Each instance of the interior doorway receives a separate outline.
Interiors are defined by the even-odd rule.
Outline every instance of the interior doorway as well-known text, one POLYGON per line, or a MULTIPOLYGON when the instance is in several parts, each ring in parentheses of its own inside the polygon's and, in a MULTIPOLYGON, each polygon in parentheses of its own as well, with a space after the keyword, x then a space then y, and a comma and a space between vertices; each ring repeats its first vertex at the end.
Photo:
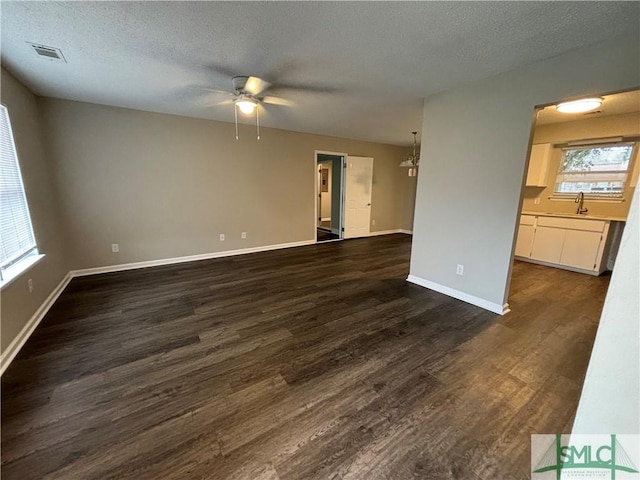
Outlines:
MULTIPOLYGON (((529 157, 523 181, 519 219, 515 240, 513 269, 533 271, 542 282, 557 269, 572 272, 563 274, 574 284, 591 285, 600 282, 608 283, 608 278, 615 265, 617 254, 640 169, 640 127, 637 120, 640 113, 640 90, 634 90, 598 95, 572 102, 560 102, 536 107, 529 149, 529 157), (595 103, 582 109, 575 107, 588 101, 595 103), (569 104, 573 109, 560 108, 569 104)), ((510 283, 509 304, 513 305, 529 286, 510 283)), ((597 300, 604 302, 606 286, 597 300)))
POLYGON ((344 167, 346 154, 325 152, 316 152, 316 195, 315 224, 316 240, 320 242, 340 240, 344 237, 344 230, 343 226, 344 218, 344 167))

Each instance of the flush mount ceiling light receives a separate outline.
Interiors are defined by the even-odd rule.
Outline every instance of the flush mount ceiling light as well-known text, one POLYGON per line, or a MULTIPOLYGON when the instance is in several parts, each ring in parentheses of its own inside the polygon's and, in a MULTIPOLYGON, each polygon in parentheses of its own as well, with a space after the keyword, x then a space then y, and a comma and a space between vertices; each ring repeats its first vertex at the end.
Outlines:
POLYGON ((593 110, 597 108, 601 105, 603 100, 602 98, 595 97, 593 98, 587 98, 574 101, 566 102, 561 103, 556 106, 557 111, 564 113, 580 113, 587 112, 593 110))

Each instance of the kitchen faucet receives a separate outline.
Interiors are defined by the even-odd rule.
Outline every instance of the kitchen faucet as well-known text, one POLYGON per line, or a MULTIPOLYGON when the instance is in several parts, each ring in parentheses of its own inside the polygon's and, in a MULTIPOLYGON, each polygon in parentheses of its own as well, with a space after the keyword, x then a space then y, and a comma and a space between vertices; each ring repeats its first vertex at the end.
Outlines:
POLYGON ((574 202, 579 204, 578 205, 576 213, 579 215, 579 214, 583 214, 588 212, 588 208, 583 208, 584 206, 584 194, 583 192, 579 192, 574 202))

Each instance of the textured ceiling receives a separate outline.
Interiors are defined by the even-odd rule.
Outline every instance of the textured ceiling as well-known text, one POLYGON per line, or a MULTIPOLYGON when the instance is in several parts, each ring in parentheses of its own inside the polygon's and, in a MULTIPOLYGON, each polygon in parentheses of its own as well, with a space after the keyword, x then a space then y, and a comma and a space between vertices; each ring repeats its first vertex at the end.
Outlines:
POLYGON ((537 126, 555 123, 560 123, 606 116, 633 113, 639 113, 638 120, 640 124, 640 89, 621 93, 608 95, 601 95, 603 102, 597 110, 585 113, 571 114, 562 113, 557 111, 555 106, 548 106, 540 110, 537 115, 536 124, 537 126))
POLYGON ((280 85, 309 87, 313 92, 282 89, 271 92, 293 103, 289 106, 268 106, 261 116, 261 123, 266 126, 402 145, 412 144, 411 130, 420 130, 422 98, 459 85, 639 28, 639 2, 123 2, 2 2, 2 63, 36 93, 41 95, 233 122, 233 106, 215 104, 227 98, 203 88, 230 90, 232 75, 255 75, 280 85), (68 63, 58 63, 39 58, 29 49, 28 41, 60 48, 68 63))

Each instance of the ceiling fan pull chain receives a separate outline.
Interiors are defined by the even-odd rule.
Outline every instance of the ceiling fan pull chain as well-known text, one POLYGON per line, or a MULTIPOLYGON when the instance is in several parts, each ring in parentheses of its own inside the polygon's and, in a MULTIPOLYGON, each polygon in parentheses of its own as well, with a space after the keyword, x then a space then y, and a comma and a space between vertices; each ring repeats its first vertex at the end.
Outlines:
POLYGON ((234 103, 235 122, 235 137, 237 141, 239 139, 238 132, 238 128, 237 111, 237 107, 234 103))
POLYGON ((259 115, 259 108, 260 107, 256 106, 256 115, 257 133, 257 140, 260 140, 260 134, 259 115))

